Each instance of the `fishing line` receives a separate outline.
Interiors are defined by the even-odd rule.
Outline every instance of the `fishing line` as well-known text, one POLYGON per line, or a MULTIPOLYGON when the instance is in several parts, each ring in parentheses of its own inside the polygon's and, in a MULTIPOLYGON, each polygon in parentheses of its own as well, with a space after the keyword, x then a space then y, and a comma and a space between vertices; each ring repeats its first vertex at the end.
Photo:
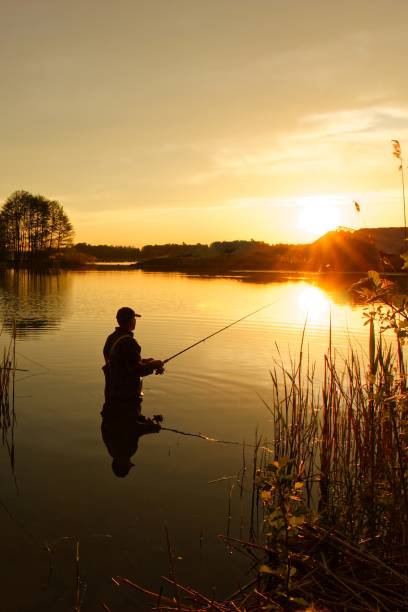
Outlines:
POLYGON ((209 442, 213 442, 226 444, 237 445, 241 446, 242 444, 240 442, 234 441, 219 440, 211 437, 204 434, 198 433, 198 434, 186 432, 179 430, 171 428, 163 427, 160 429, 186 436, 196 437, 204 440, 209 442))
POLYGON ((16 355, 21 357, 34 364, 39 366, 40 367, 45 371, 49 371, 51 369, 47 366, 46 366, 43 364, 20 352, 21 351, 16 351, 16 355))
POLYGON ((191 345, 185 348, 173 355, 163 360, 163 364, 167 363, 171 360, 182 354, 201 343, 216 335, 238 323, 263 310, 271 306, 272 303, 265 305, 258 309, 225 326, 220 329, 201 339, 197 341, 191 345))
POLYGON ((42 371, 33 372, 30 370, 24 370, 20 369, 19 371, 32 372, 32 373, 17 379, 16 378, 16 382, 22 382, 27 380, 31 378, 39 376, 47 372, 50 372, 50 368, 39 362, 16 350, 16 356, 22 357, 24 359, 40 367, 42 371))
POLYGON ((199 433, 197 434, 166 427, 161 427, 161 430, 169 431, 177 434, 192 437, 196 437, 204 440, 208 442, 226 444, 238 446, 243 447, 258 448, 265 451, 272 452, 270 448, 266 446, 261 446, 256 444, 252 444, 244 442, 221 440, 213 438, 204 434, 199 433))

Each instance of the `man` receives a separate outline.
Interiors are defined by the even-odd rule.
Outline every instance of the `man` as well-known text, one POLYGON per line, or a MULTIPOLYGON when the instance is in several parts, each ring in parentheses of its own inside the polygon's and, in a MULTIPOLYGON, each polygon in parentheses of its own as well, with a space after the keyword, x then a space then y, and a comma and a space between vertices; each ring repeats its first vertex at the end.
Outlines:
POLYGON ((142 398, 141 388, 142 384, 141 378, 153 373, 162 374, 164 370, 162 361, 153 359, 141 359, 141 348, 132 335, 136 325, 136 317, 141 317, 132 308, 123 307, 118 310, 116 317, 118 325, 113 333, 108 336, 103 349, 105 364, 103 368, 105 376, 105 402, 102 414, 105 415, 109 411, 135 411, 140 415, 140 406, 142 398))

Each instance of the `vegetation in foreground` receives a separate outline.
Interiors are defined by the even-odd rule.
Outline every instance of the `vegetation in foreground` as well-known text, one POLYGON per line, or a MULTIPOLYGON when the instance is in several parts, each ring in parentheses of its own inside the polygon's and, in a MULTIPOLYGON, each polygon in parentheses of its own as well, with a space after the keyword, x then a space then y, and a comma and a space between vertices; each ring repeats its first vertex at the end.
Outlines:
POLYGON ((166 580, 175 590, 175 597, 170 597, 148 591, 130 579, 115 576, 114 584, 143 592, 154 601, 155 610, 217 610, 221 612, 267 610, 377 610, 392 611, 405 610, 408 597, 408 396, 402 346, 408 334, 408 299, 392 294, 392 286, 371 273, 372 289, 361 289, 361 296, 370 302, 366 315, 369 332, 369 355, 361 358, 352 347, 345 358, 340 357, 330 345, 324 359, 322 380, 318 381, 316 371, 302 347, 297 361, 290 364, 277 363, 271 371, 272 401, 264 401, 273 418, 273 437, 271 441, 259 439, 254 450, 253 519, 260 511, 263 523, 262 537, 256 538, 254 528, 250 540, 224 538, 228 544, 250 557, 257 572, 253 581, 224 601, 216 601, 191 587, 178 584, 172 575, 166 580), (387 329, 395 330, 396 347, 387 346, 380 333, 387 329))
POLYGON ((320 608, 331 610, 403 610, 408 596, 408 454, 408 401, 405 382, 405 371, 399 346, 395 355, 379 338, 376 343, 373 315, 370 315, 369 363, 366 371, 353 349, 342 366, 330 348, 324 359, 324 376, 320 393, 316 396, 313 370, 301 359, 288 370, 275 368, 272 374, 275 401, 269 406, 274 418, 274 442, 271 450, 263 453, 258 473, 257 485, 264 508, 265 544, 265 564, 259 569, 264 576, 264 588, 285 610, 311 601, 320 608), (281 374, 283 378, 283 388, 279 381, 281 374))

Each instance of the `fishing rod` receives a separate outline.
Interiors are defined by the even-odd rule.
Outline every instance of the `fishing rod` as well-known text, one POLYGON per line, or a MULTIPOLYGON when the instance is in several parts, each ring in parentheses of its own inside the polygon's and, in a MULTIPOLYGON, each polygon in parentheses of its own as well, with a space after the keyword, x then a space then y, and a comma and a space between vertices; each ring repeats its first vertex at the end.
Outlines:
POLYGON ((163 364, 167 364, 166 363, 194 347, 203 342, 216 335, 238 323, 263 310, 272 305, 268 304, 252 312, 229 324, 224 327, 201 339, 173 355, 163 361, 163 364))

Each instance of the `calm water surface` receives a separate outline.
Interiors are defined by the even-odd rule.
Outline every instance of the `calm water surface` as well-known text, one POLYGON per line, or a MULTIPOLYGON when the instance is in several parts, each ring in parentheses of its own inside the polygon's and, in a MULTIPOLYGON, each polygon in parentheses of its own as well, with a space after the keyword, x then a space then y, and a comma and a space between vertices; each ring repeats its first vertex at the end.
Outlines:
MULTIPOLYGON (((168 525, 178 580, 222 597, 247 580, 248 563, 241 555, 228 551, 216 535, 226 533, 228 499, 234 479, 229 479, 242 468, 243 447, 213 443, 165 431, 141 438, 130 474, 122 480, 112 474, 110 457, 102 439, 100 410, 103 402, 102 345, 115 325, 114 315, 119 306, 130 305, 143 315, 134 331, 146 357, 166 358, 188 345, 267 303, 270 307, 168 363, 165 375, 145 378, 143 411, 147 416, 163 413, 165 426, 192 433, 202 433, 218 439, 253 442, 255 429, 268 433, 270 421, 259 396, 268 401, 271 391, 269 370, 280 355, 286 360, 298 353, 305 321, 307 325, 305 338, 312 360, 319 362, 329 343, 328 326, 331 317, 333 342, 341 354, 345 354, 350 341, 364 352, 368 333, 362 325, 361 309, 349 305, 346 283, 321 286, 309 280, 291 280, 265 274, 231 278, 204 278, 126 270, 73 272, 37 275, 26 272, 2 272, 0 304, 4 321, 2 344, 7 344, 13 319, 17 324, 17 366, 29 370, 16 376, 15 475, 11 470, 6 447, 0 449, 2 559, 2 612, 72 611, 75 575, 75 541, 80 541, 80 567, 83 610, 101 610, 101 600, 120 612, 149 609, 149 601, 125 589, 111 586, 110 576, 123 575, 156 592, 160 587, 160 575, 170 575, 164 527, 168 525)), ((247 537, 247 503, 245 495, 241 501, 237 487, 232 492, 231 535, 247 537)), ((245 459, 250 463, 250 448, 245 459)))

